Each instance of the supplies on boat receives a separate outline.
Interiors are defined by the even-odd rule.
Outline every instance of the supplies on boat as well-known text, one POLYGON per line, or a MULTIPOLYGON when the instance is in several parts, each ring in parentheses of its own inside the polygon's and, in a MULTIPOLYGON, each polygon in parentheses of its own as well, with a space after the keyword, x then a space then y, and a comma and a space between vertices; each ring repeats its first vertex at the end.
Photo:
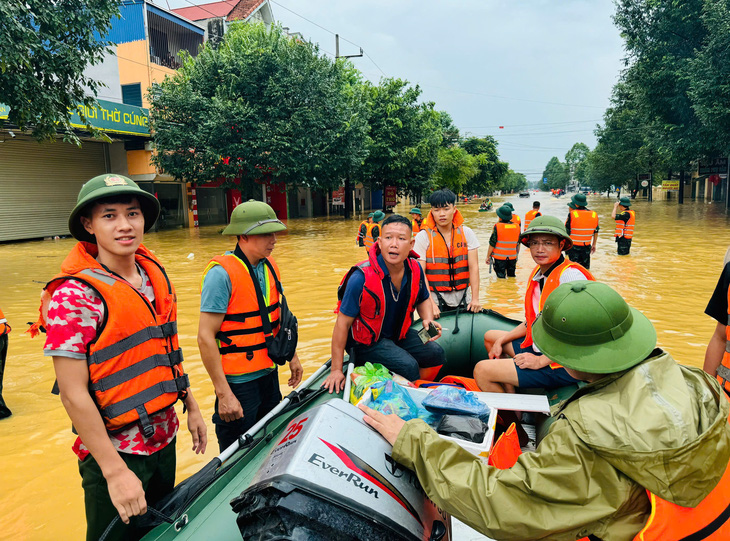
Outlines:
POLYGON ((442 416, 440 421, 436 428, 437 434, 478 444, 482 444, 486 435, 489 431, 489 425, 478 418, 469 416, 448 414, 442 416))
POLYGON ((400 375, 391 372, 381 364, 367 362, 362 366, 354 368, 351 375, 351 386, 350 403, 355 405, 360 401, 367 390, 377 383, 392 381, 402 386, 414 387, 412 383, 400 375))
POLYGON ((432 414, 416 402, 403 386, 391 380, 392 381, 381 382, 375 383, 371 388, 372 398, 370 402, 369 407, 384 414, 395 414, 407 421, 414 419, 421 419, 432 427, 436 426, 440 420, 440 415, 432 414))
POLYGON ((478 399, 473 392, 470 392, 460 388, 445 385, 433 388, 426 398, 423 401, 423 406, 432 413, 444 415, 443 414, 463 415, 477 417, 488 422, 490 410, 488 405, 478 399))

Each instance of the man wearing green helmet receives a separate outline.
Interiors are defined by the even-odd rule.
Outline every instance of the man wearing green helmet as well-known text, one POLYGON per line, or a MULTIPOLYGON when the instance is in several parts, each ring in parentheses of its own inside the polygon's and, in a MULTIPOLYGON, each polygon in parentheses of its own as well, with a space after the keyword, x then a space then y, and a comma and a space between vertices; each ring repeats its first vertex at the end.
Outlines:
POLYGON ((617 246, 617 251, 618 255, 629 255, 631 244, 634 232, 635 218, 635 211, 630 209, 631 201, 630 197, 622 197, 616 201, 612 210, 612 217, 616 223, 616 229, 614 235, 617 246))
MULTIPOLYGON (((260 201, 250 200, 237 206, 232 213, 230 223, 223 231, 223 235, 235 235, 237 239, 235 249, 213 259, 204 271, 202 287, 198 342, 202 360, 215 388, 216 398, 213 420, 220 450, 225 450, 281 401, 277 367, 268 354, 262 312, 267 312, 274 335, 278 334, 281 317, 280 295, 277 285, 280 281, 279 270, 271 256, 276 243, 276 233, 287 229, 269 205, 260 201)), ((296 353, 289 363, 291 374, 288 384, 295 388, 301 380, 303 369, 296 353)))
POLYGON ((362 406, 366 423, 380 432, 393 446, 392 458, 415 471, 424 491, 436 505, 483 534, 496 539, 534 539, 573 540, 577 539, 666 541, 684 539, 724 540, 729 538, 730 480, 730 427, 728 420, 730 404, 715 379, 698 368, 677 364, 668 353, 656 348, 656 333, 649 319, 626 303, 618 293, 603 283, 583 281, 561 285, 551 294, 533 327, 534 341, 546 355, 562 364, 573 376, 588 383, 553 411, 554 422, 535 451, 522 454, 511 468, 501 470, 485 464, 456 444, 442 438, 421 420, 404 421, 395 415, 384 415, 362 406))
POLYGON ((159 214, 159 203, 153 195, 140 189, 130 178, 105 173, 84 183, 69 219, 69 231, 79 241, 61 265, 61 272, 45 286, 40 320, 31 329, 31 335, 42 326, 47 330, 44 355, 52 356, 62 402, 79 436, 72 448, 78 458, 84 492, 88 540, 97 540, 117 515, 125 524, 112 529, 106 539, 133 539, 144 533, 129 518, 140 514, 173 489, 175 477, 175 443, 179 422, 173 404, 182 398, 188 413, 188 424, 195 452, 205 452, 207 441, 206 426, 182 368, 182 354, 178 344, 176 294, 161 263, 142 243, 144 233, 152 227, 159 214))
POLYGON ((514 387, 529 388, 553 388, 575 383, 574 379, 561 367, 539 351, 533 343, 532 326, 549 296, 560 284, 582 280, 595 280, 590 272, 578 264, 567 260, 562 253, 571 247, 572 242, 562 222, 554 216, 541 216, 532 220, 530 225, 520 237, 520 242, 528 247, 536 266, 531 275, 525 297, 525 322, 510 331, 492 330, 486 332, 484 338, 485 347, 489 355, 489 359, 478 362, 474 370, 474 378, 482 391, 495 392, 513 391, 514 387))
POLYGON ((360 247, 365 247, 364 241, 368 228, 369 224, 373 223, 374 212, 371 212, 366 219, 362 221, 358 227, 358 233, 356 239, 356 245, 360 247))

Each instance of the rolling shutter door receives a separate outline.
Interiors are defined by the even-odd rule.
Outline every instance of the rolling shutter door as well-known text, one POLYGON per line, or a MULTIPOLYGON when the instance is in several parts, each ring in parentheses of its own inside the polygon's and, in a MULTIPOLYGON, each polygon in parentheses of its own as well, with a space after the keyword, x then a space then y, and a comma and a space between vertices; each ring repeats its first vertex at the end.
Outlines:
POLYGON ((106 172, 105 148, 103 143, 83 142, 82 148, 60 141, 50 144, 40 144, 34 141, 7 139, 0 147, 0 241, 27 239, 69 234, 68 217, 75 204, 80 189, 84 182, 106 172))

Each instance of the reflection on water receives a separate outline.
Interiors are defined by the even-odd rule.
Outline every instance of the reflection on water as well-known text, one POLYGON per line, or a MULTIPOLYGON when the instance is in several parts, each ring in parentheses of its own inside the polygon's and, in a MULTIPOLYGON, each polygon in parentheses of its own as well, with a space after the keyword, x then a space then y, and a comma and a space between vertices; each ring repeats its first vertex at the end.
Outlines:
MULTIPOLYGON (((85 528, 80 480, 71 449, 70 423, 57 397, 50 394, 53 378, 52 361, 42 356, 42 337, 32 341, 23 331, 25 322, 36 320, 40 288, 56 271, 74 243, 73 239, 0 245, 0 305, 13 326, 3 395, 15 415, 0 422, 0 515, 3 519, 4 539, 81 539, 85 528)), ((589 196, 590 207, 599 212, 601 223, 597 253, 593 256, 591 270, 598 279, 612 285, 635 307, 643 311, 656 326, 660 344, 682 363, 702 366, 705 346, 716 324, 702 313, 719 275, 727 245, 728 219, 720 205, 692 201, 680 208, 675 202, 636 202, 637 227, 630 257, 617 257, 613 237, 613 223, 610 217, 613 199, 589 196)), ((279 265, 290 306, 300 320, 300 353, 306 376, 329 357, 337 285, 349 266, 364 258, 365 250, 354 245, 355 230, 362 218, 347 221, 323 218, 291 220, 288 232, 280 236, 274 255, 279 265)), ((162 259, 178 292, 180 339, 195 395, 208 421, 213 412, 214 392, 198 354, 196 343, 200 276, 211 256, 233 248, 234 239, 220 236, 220 225, 198 229, 169 231, 148 235, 146 244, 162 259)), ((525 249, 518 264, 516 279, 500 280, 489 274, 483 260, 496 216, 494 212, 478 213, 476 204, 459 206, 481 243, 481 304, 512 317, 522 318, 524 289, 533 265, 525 249)), ((216 453, 217 446, 213 440, 205 457, 193 455, 188 431, 182 430, 178 442, 178 481, 195 472, 216 453)), ((556 199, 540 193, 543 214, 567 216, 567 198, 556 199)), ((492 198, 496 206, 509 199, 522 217, 531 207, 532 198, 492 198)), ((285 368, 279 377, 284 392, 289 374, 285 368)), ((401 204, 397 210, 405 214, 410 207, 401 204)), ((209 425, 209 437, 216 439, 209 425)))

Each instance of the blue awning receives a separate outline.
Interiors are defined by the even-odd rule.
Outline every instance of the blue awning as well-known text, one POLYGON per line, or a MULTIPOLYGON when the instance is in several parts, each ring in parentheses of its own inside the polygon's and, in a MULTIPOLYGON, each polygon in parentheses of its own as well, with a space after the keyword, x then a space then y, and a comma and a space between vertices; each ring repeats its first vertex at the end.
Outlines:
POLYGON ((180 18, 176 15, 170 13, 160 9, 148 3, 146 3, 148 11, 177 24, 186 28, 200 35, 200 36, 204 36, 205 30, 195 25, 180 18))

